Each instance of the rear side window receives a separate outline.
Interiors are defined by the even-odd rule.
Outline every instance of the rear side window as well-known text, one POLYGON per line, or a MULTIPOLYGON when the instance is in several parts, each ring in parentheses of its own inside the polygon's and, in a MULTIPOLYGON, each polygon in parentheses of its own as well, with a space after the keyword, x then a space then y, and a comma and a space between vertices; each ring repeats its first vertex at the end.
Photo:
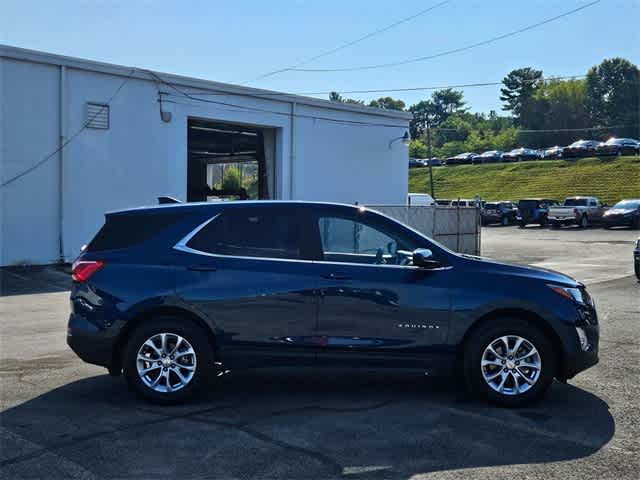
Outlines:
POLYGON ((207 253, 230 256, 288 259, 301 259, 301 236, 295 214, 279 209, 231 209, 224 212, 193 237, 186 246, 207 253))
POLYGON ((150 213, 145 214, 126 214, 108 215, 106 222, 88 245, 86 251, 98 251, 128 248, 140 244, 158 234, 170 226, 181 220, 184 216, 179 213, 150 213))

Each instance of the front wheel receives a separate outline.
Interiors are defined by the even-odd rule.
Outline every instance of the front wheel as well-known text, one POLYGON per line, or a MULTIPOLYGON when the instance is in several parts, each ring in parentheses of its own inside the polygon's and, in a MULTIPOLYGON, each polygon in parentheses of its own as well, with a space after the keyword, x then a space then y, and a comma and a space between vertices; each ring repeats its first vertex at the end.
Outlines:
POLYGON ((464 357, 464 369, 467 384, 474 394, 488 401, 502 406, 515 407, 524 405, 540 398, 547 390, 553 379, 556 366, 554 353, 551 343, 535 325, 517 318, 503 318, 492 322, 476 330, 465 344, 464 357))
POLYGON ((123 361, 125 378, 132 389, 146 400, 162 404, 173 404, 182 403, 190 399, 194 393, 206 384, 213 370, 213 356, 212 349, 208 342, 206 333, 186 319, 171 317, 162 317, 157 319, 152 319, 135 330, 126 344, 123 361))

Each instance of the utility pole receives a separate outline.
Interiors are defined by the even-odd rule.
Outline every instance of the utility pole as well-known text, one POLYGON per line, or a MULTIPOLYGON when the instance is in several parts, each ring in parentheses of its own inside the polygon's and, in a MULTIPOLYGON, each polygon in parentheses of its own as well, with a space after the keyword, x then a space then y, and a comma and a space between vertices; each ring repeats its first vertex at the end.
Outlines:
POLYGON ((435 201, 435 199, 432 170, 432 155, 431 138, 431 134, 430 125, 431 124, 427 123, 427 135, 428 157, 428 164, 430 184, 430 192, 431 196, 435 201))

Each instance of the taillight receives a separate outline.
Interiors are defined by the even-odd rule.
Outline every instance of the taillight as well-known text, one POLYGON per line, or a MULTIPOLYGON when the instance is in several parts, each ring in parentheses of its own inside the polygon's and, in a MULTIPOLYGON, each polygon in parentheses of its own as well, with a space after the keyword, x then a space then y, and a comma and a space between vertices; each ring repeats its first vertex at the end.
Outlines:
POLYGON ((89 280, 94 273, 95 273, 105 265, 105 262, 99 260, 93 261, 88 261, 80 260, 75 262, 72 267, 72 277, 74 281, 83 282, 89 280))

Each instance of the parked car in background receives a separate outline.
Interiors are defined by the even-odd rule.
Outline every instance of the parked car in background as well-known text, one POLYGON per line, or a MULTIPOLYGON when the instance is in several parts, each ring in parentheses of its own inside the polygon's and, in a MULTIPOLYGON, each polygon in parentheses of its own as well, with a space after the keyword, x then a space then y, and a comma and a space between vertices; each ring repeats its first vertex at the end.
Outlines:
POLYGON ((443 165, 443 161, 437 158, 433 158, 429 159, 425 159, 423 163, 427 166, 431 165, 432 167, 441 166, 443 165))
POLYGON ((446 165, 449 166, 467 164, 472 164, 474 158, 479 154, 471 152, 465 152, 452 157, 446 158, 446 165))
POLYGON ((505 226, 515 223, 517 215, 517 209, 513 202, 507 201, 501 201, 497 202, 486 202, 481 211, 481 221, 483 225, 498 223, 505 226))
POLYGON ((502 156, 502 161, 508 162, 521 161, 532 160, 536 160, 540 159, 538 151, 533 149, 527 148, 518 148, 506 153, 502 156))
POLYGON ((635 274, 639 282, 640 280, 640 239, 639 237, 636 241, 635 245, 634 254, 634 268, 635 274))
POLYGON ((605 228, 609 228, 615 226, 629 226, 635 229, 640 229, 640 199, 628 199, 620 201, 604 212, 602 218, 605 228))
POLYGON ((494 163, 501 162, 504 152, 499 150, 490 150, 492 151, 487 151, 477 156, 475 160, 479 163, 494 163))
POLYGON ((450 206, 451 204, 451 200, 447 199, 436 199, 435 201, 437 206, 450 206))
POLYGON ((574 142, 568 146, 564 147, 563 154, 563 158, 576 158, 592 156, 596 155, 596 150, 601 142, 594 140, 579 140, 574 142))
POLYGON ((457 207, 477 207, 481 208, 483 207, 485 202, 474 199, 456 199, 458 200, 453 200, 450 202, 450 206, 457 207))
POLYGON ((431 195, 422 193, 408 193, 407 204, 410 206, 418 206, 416 205, 425 206, 434 206, 435 202, 431 195))
POLYGON ((517 215, 516 219, 520 227, 523 228, 530 224, 538 224, 544 227, 548 225, 548 214, 549 208, 559 204, 558 200, 539 198, 532 198, 528 199, 521 199, 518 203, 517 215))
POLYGON ((617 155, 636 155, 640 154, 640 142, 637 140, 629 138, 611 138, 605 142, 599 144, 596 148, 596 154, 600 156, 617 155))
POLYGON ((592 224, 602 222, 603 215, 607 207, 601 203, 598 197, 586 197, 578 196, 565 199, 562 206, 554 206, 549 209, 548 218, 552 227, 556 228, 563 225, 577 225, 584 229, 592 224))
POLYGON ((104 225, 73 265, 67 343, 83 361, 106 367, 114 377, 122 373, 131 389, 143 398, 161 404, 175 404, 189 400, 221 372, 262 367, 347 367, 420 369, 432 375, 446 375, 486 401, 515 408, 542 397, 555 378, 565 381, 598 362, 599 325, 595 305, 583 284, 561 273, 456 254, 416 231, 388 217, 362 207, 324 202, 250 202, 192 203, 110 212, 104 225))
POLYGON ((415 168, 421 168, 425 166, 421 159, 418 159, 410 157, 409 160, 409 167, 410 169, 415 168))
POLYGON ((546 159, 561 159, 563 156, 563 152, 564 148, 559 146, 555 146, 546 149, 543 154, 543 158, 546 159))

